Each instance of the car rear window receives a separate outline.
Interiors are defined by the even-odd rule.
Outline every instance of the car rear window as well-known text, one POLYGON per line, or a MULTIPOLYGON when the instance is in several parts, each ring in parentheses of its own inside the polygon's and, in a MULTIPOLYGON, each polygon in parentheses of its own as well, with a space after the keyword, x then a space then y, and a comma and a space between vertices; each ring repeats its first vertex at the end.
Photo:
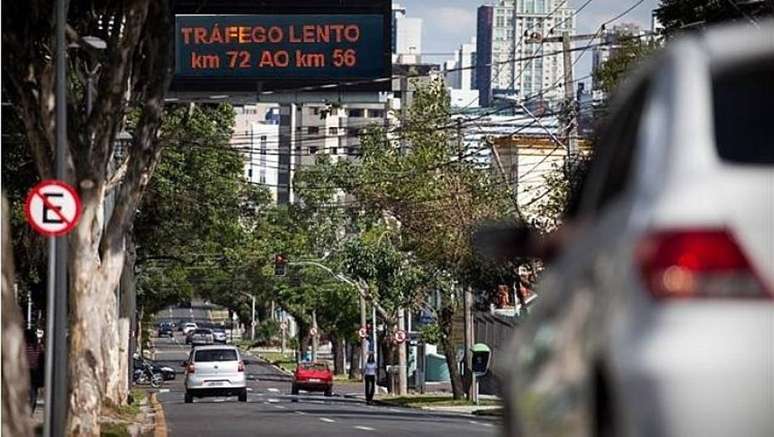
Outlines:
POLYGON ((208 350, 204 350, 196 351, 194 359, 195 362, 210 362, 233 361, 237 361, 237 354, 235 350, 231 349, 210 349, 208 350))
POLYGON ((301 367, 306 370, 312 370, 323 371, 328 370, 328 366, 326 364, 322 363, 303 363, 305 364, 301 364, 301 367))
POLYGON ((773 119, 770 106, 774 100, 774 58, 764 62, 758 62, 754 65, 739 66, 716 74, 713 80, 713 103, 716 146, 720 157, 724 160, 736 163, 768 165, 774 164, 774 136, 771 125, 773 119))
POLYGON ((193 332, 196 334, 211 334, 212 332, 208 329, 197 329, 193 332))

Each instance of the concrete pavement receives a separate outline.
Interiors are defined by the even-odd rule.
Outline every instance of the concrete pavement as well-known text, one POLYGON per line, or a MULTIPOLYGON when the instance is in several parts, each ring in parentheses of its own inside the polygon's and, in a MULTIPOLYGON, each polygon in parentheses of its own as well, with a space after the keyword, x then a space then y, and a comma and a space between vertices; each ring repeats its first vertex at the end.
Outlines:
MULTIPOLYGON (((315 394, 290 395, 291 377, 250 355, 245 355, 248 384, 248 402, 240 403, 234 398, 213 398, 195 399, 193 404, 185 404, 182 373, 176 380, 168 382, 157 396, 164 409, 169 435, 173 437, 212 436, 297 436, 301 435, 328 436, 354 436, 367 435, 396 437, 406 435, 415 436, 495 436, 498 431, 498 421, 486 418, 474 418, 468 415, 452 414, 366 404, 361 400, 343 396, 352 388, 334 386, 334 397, 328 398, 315 394)), ((157 359, 182 371, 181 364, 190 350, 179 333, 175 333, 175 338, 155 339, 157 359)), ((187 308, 172 310, 173 316, 180 311, 186 312, 187 308)), ((193 316, 202 316, 195 310, 193 316)))

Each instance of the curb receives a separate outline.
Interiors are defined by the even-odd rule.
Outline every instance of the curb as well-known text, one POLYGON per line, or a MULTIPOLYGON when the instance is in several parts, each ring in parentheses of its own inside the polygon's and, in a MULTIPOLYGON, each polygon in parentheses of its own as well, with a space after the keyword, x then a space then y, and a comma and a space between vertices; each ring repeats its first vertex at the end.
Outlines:
MULTIPOLYGON (((480 412, 488 410, 474 410, 470 412, 464 412, 440 410, 433 409, 433 407, 428 407, 424 406, 420 407, 415 407, 403 405, 397 405, 388 401, 376 399, 373 399, 372 403, 376 405, 394 408, 429 412, 430 413, 436 413, 446 415, 453 415, 469 417, 473 416, 483 419, 491 419, 495 420, 503 415, 487 415, 486 413, 482 414, 480 412)), ((344 394, 346 395, 341 395, 345 398, 357 399, 364 402, 366 401, 358 396, 344 394)))
POLYGON ((151 393, 150 398, 151 404, 155 413, 155 423, 153 435, 155 437, 167 437, 168 435, 167 426, 166 422, 163 408, 157 398, 157 393, 151 393))
POLYGON ((260 361, 264 363, 269 365, 281 373, 288 376, 292 376, 293 372, 288 371, 285 369, 270 362, 262 357, 256 352, 252 352, 252 351, 248 349, 244 351, 250 354, 260 361))

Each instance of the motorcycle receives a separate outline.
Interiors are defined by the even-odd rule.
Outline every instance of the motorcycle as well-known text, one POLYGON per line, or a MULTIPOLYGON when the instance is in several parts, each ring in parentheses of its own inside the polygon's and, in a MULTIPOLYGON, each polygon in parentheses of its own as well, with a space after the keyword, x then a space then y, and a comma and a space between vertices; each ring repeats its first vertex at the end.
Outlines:
POLYGON ((149 384, 151 387, 156 388, 160 387, 163 383, 164 379, 162 373, 154 371, 153 367, 149 363, 142 361, 140 368, 135 367, 133 374, 133 382, 140 385, 149 384))

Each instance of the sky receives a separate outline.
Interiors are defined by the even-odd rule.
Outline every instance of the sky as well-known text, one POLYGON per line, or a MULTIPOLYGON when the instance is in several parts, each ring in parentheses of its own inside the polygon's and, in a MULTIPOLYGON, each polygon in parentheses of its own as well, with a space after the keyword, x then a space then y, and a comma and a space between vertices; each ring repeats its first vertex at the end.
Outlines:
MULTIPOLYGON (((439 63, 452 58, 452 52, 476 34, 476 15, 478 6, 495 3, 493 0, 393 0, 406 8, 408 16, 422 18, 422 49, 423 53, 444 53, 444 55, 422 57, 425 62, 439 63)), ((637 0, 592 0, 576 17, 576 33, 595 33, 601 23, 614 17, 636 3, 637 0)), ((616 22, 634 22, 640 24, 643 29, 650 29, 651 11, 658 6, 659 0, 645 0, 642 4, 616 22)), ((576 78, 590 73, 591 67, 591 52, 587 51, 576 67, 576 78)), ((588 0, 568 0, 570 7, 577 8, 588 0)))

